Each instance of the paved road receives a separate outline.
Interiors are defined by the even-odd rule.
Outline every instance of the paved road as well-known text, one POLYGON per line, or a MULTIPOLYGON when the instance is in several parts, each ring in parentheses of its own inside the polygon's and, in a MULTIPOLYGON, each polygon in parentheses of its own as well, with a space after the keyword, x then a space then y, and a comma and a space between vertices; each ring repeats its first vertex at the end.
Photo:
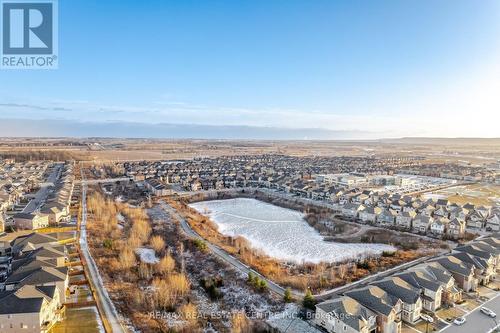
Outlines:
POLYGON ((104 183, 114 183, 116 182, 129 181, 133 179, 129 177, 120 177, 118 178, 112 178, 100 179, 84 180, 83 182, 81 181, 75 181, 76 184, 79 184, 84 183, 88 185, 92 185, 104 183))
POLYGON ((378 273, 371 275, 349 284, 333 289, 325 291, 320 294, 314 296, 318 300, 326 300, 338 295, 341 295, 346 292, 352 289, 357 288, 361 288, 366 286, 373 282, 381 280, 387 277, 395 274, 400 273, 412 267, 436 257, 433 256, 428 256, 417 259, 378 273))
POLYGON ((80 249, 85 259, 86 263, 85 268, 93 289, 97 295, 96 301, 101 313, 106 317, 102 319, 110 325, 104 325, 110 327, 111 331, 110 333, 121 332, 127 332, 127 330, 122 327, 118 314, 105 288, 96 264, 92 257, 88 248, 87 241, 86 225, 87 219, 86 193, 87 187, 86 182, 83 182, 82 191, 82 217, 80 225, 80 249))
MULTIPOLYGON (((457 326, 452 324, 441 330, 441 332, 448 333, 485 333, 489 332, 500 324, 500 318, 498 317, 495 319, 491 318, 480 312, 479 308, 478 308, 466 315, 466 323, 461 326, 457 326)), ((500 293, 496 297, 488 301, 482 305, 492 310, 500 316, 500 293)))
MULTIPOLYGON (((267 282, 269 290, 270 290, 284 297, 285 289, 272 281, 266 278, 228 253, 219 247, 209 242, 206 242, 210 250, 218 257, 231 265, 241 272, 248 275, 251 272, 267 282)), ((189 237, 206 241, 191 228, 188 223, 174 208, 167 204, 163 201, 160 201, 160 206, 168 213, 179 221, 183 230, 189 237)), ((292 290, 292 294, 296 297, 299 298, 303 297, 303 294, 292 290)))
POLYGON ((59 163, 54 165, 53 169, 51 173, 46 180, 46 181, 40 184, 40 189, 35 193, 34 197, 21 212, 25 213, 30 214, 37 210, 46 200, 50 193, 50 189, 54 186, 54 184, 60 176, 62 170, 63 164, 59 163))

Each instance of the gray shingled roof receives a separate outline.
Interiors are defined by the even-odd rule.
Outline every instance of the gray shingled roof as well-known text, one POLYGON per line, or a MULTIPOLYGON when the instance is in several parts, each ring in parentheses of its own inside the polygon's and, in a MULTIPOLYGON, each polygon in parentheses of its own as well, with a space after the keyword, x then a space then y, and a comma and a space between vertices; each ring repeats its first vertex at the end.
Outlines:
POLYGON ((393 310, 399 299, 390 295, 380 288, 376 286, 369 286, 364 288, 358 289, 345 293, 345 295, 350 297, 356 300, 361 304, 371 310, 375 312, 380 313, 386 316, 390 315, 393 310))
POLYGON ((363 306, 358 302, 354 299, 345 296, 343 297, 331 300, 318 304, 317 307, 321 309, 327 313, 329 313, 338 318, 344 323, 357 331, 359 331, 368 325, 367 320, 371 317, 377 315, 372 311, 363 306))
POLYGON ((417 302, 420 297, 420 290, 414 287, 403 279, 396 277, 391 277, 378 282, 373 283, 373 285, 377 286, 384 290, 389 294, 400 299, 405 303, 409 304, 413 304, 417 302))
POLYGON ((55 286, 24 286, 19 289, 12 291, 0 292, 0 314, 10 314, 33 313, 39 313, 41 309, 44 299, 50 302, 53 298, 57 289, 55 286))

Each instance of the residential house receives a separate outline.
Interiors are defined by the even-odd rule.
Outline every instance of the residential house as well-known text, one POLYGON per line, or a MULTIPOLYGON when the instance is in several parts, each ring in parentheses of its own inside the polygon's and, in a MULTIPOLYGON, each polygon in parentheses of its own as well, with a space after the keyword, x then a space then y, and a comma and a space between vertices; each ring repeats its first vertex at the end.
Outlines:
POLYGON ((20 255, 26 252, 32 251, 43 247, 50 246, 55 246, 59 245, 58 239, 50 234, 33 233, 18 237, 11 243, 12 251, 13 255, 16 256, 20 255))
POLYGON ((373 283, 373 285, 382 289, 390 295, 394 296, 402 301, 402 320, 408 323, 413 324, 420 319, 420 316, 422 308, 422 300, 420 296, 420 290, 414 287, 409 283, 398 277, 392 277, 373 283))
POLYGON ((433 217, 422 214, 417 214, 413 220, 412 227, 413 232, 424 234, 430 229, 430 227, 434 220, 433 217))
POLYGON ((438 218, 440 219, 435 219, 431 224, 430 229, 431 233, 435 235, 436 236, 443 236, 446 232, 449 221, 447 218, 438 218))
POLYGON ((30 333, 44 333, 48 332, 54 324, 62 319, 62 317, 60 293, 56 286, 39 286, 27 285, 15 290, 0 292, 0 332, 5 333, 29 332, 30 333))
POLYGON ((56 286, 60 295, 59 299, 63 302, 65 301, 65 293, 69 285, 68 267, 53 267, 45 266, 32 268, 31 266, 26 267, 22 266, 13 272, 4 283, 6 291, 14 290, 26 285, 56 286))
POLYGON ((500 210, 494 210, 489 217, 486 222, 486 228, 489 228, 489 230, 496 231, 500 231, 500 210))
POLYGON ((412 227, 412 223, 413 219, 416 215, 416 213, 412 211, 408 212, 403 212, 399 213, 396 217, 396 226, 406 229, 410 230, 412 227))
POLYGON ((449 217, 449 213, 446 207, 444 206, 440 206, 442 207, 438 207, 433 213, 433 216, 437 218, 441 218, 442 217, 447 218, 449 217))
POLYGON ((461 207, 454 207, 454 208, 450 210, 449 218, 451 219, 455 219, 455 218, 463 221, 467 221, 466 220, 469 214, 470 213, 468 209, 461 207))
POLYGON ((48 221, 50 225, 55 225, 60 222, 64 218, 69 216, 69 205, 64 205, 60 203, 56 202, 52 202, 43 206, 43 207, 40 211, 40 212, 48 217, 48 221))
POLYGON ((464 237, 466 225, 464 220, 460 220, 456 218, 454 218, 448 223, 448 227, 446 231, 446 233, 450 238, 455 239, 460 239, 464 237))
POLYGON ((359 218, 362 222, 369 223, 376 223, 378 215, 383 211, 380 207, 366 207, 365 209, 359 212, 359 218))
POLYGON ((483 206, 478 206, 480 207, 476 207, 475 212, 476 212, 485 220, 489 217, 491 209, 489 207, 483 206))
POLYGON ((442 299, 442 303, 450 305, 462 300, 462 291, 456 287, 455 280, 452 274, 441 265, 437 262, 431 262, 418 265, 411 269, 415 271, 422 271, 429 275, 435 281, 439 283, 443 286, 442 299))
POLYGON ((422 299, 423 305, 423 309, 428 310, 426 311, 434 312, 441 307, 442 301, 442 295, 444 287, 442 283, 441 283, 436 280, 434 275, 430 274, 425 270, 415 270, 399 274, 395 276, 405 281, 414 287, 420 290, 420 295, 422 299))
POLYGON ((316 305, 315 323, 319 326, 323 327, 327 332, 340 333, 377 333, 377 328, 376 313, 365 307, 355 300, 346 296, 345 296, 323 302, 316 305))
POLYGON ((383 209, 381 213, 379 215, 377 221, 379 224, 389 226, 394 226, 395 222, 395 214, 389 209, 383 209))
POLYGON ((366 208, 361 204, 347 203, 343 205, 342 210, 342 214, 347 217, 356 218, 358 217, 358 213, 366 208))
POLYGON ((471 255, 465 252, 457 252, 451 255, 465 263, 471 264, 474 268, 474 275, 480 285, 488 285, 495 273, 495 269, 492 260, 488 261, 476 256, 471 255))
POLYGON ((36 213, 18 213, 14 215, 14 223, 16 228, 26 230, 33 230, 48 227, 49 225, 49 220, 48 215, 44 214, 36 213))
POLYGON ((449 271, 455 280, 458 287, 462 289, 465 292, 475 291, 478 286, 478 281, 475 274, 474 266, 468 263, 464 262, 458 258, 451 256, 447 256, 435 260, 443 267, 448 271, 449 271))
POLYGON ((483 216, 477 211, 473 211, 469 216, 467 221, 466 222, 468 228, 480 229, 483 228, 484 225, 486 221, 486 218, 483 216))
POLYGON ((383 333, 401 333, 401 319, 402 301, 396 297, 389 294, 382 289, 376 286, 369 286, 367 287, 346 292, 345 295, 355 300, 365 307, 377 314, 377 322, 378 332, 383 333))

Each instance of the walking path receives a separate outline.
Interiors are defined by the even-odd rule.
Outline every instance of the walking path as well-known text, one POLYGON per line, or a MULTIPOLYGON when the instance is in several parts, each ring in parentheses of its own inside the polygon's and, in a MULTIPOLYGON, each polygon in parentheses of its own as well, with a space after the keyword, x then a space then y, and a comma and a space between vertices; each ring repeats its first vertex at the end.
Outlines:
POLYGON ((106 290, 98 269, 96 264, 90 253, 87 242, 87 229, 86 231, 87 216, 86 195, 87 185, 84 180, 82 183, 82 218, 80 224, 80 249, 85 261, 84 268, 95 296, 97 305, 107 332, 110 333, 123 333, 127 331, 122 325, 118 314, 106 290))

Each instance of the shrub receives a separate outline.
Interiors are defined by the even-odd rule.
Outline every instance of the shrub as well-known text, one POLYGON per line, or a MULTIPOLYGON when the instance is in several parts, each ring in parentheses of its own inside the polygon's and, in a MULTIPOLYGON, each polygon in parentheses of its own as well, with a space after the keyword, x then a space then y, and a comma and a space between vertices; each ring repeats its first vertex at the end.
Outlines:
POLYGON ((175 261, 170 254, 168 254, 162 258, 156 265, 156 272, 165 276, 170 273, 175 269, 175 261))
POLYGON ((120 265, 122 269, 130 269, 136 262, 136 257, 134 253, 131 249, 127 248, 124 248, 121 252, 119 258, 120 265))
POLYGON ((194 327, 192 326, 196 326, 198 316, 197 313, 197 308, 195 304, 191 303, 188 303, 183 305, 179 308, 178 312, 181 316, 183 320, 187 322, 189 327, 192 328, 194 327))
POLYGON ((194 239, 196 240, 193 240, 193 244, 194 244, 196 248, 202 252, 207 252, 208 248, 207 243, 202 240, 198 239, 194 239))
POLYGON ((394 257, 396 253, 395 251, 383 251, 382 254, 383 257, 394 257))
POLYGON ((310 289, 309 288, 306 292, 306 293, 303 300, 303 306, 308 309, 314 310, 316 302, 316 301, 314 298, 310 289))
POLYGON ((292 294, 291 295, 291 290, 290 288, 286 288, 284 295, 284 301, 285 303, 289 303, 293 301, 292 294))
POLYGON ((402 248, 405 250, 417 250, 419 246, 417 245, 419 244, 415 243, 411 242, 413 243, 405 243, 401 244, 402 248))
POLYGON ((267 283, 266 281, 261 279, 259 282, 258 290, 259 289, 261 291, 265 291, 267 288, 267 283))
POLYGON ((165 249, 165 243, 162 237, 157 235, 151 238, 150 243, 151 247, 159 254, 165 249))
POLYGON ((370 268, 370 264, 369 262, 365 260, 366 261, 359 262, 355 265, 357 265, 357 268, 362 269, 369 270, 370 268))
POLYGON ((113 249, 113 240, 111 239, 105 239, 103 242, 103 246, 108 249, 113 249))
POLYGON ((220 290, 216 287, 223 285, 222 284, 220 279, 214 279, 210 278, 208 279, 202 279, 201 281, 201 285, 203 288, 208 294, 211 299, 212 300, 216 300, 222 297, 220 290))

